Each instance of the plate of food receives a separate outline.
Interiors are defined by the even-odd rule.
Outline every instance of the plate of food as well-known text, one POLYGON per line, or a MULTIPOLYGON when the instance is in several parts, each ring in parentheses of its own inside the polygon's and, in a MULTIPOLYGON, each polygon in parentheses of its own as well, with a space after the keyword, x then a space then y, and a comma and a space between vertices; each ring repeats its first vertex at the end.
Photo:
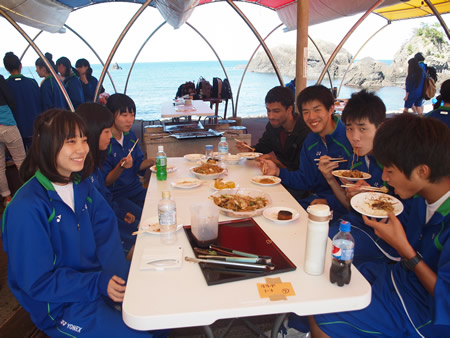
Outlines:
POLYGON ((270 196, 266 193, 260 190, 245 188, 240 189, 226 189, 215 192, 214 194, 210 196, 212 200, 218 207, 221 212, 227 216, 241 218, 254 217, 262 214, 267 207, 271 204, 270 196))
POLYGON ((169 233, 175 232, 179 230, 183 227, 183 224, 177 224, 176 228, 170 231, 162 232, 161 232, 161 228, 159 223, 158 216, 154 216, 144 220, 141 220, 139 227, 139 231, 138 231, 132 234, 147 233, 155 235, 161 235, 161 233, 169 233))
POLYGON ((204 163, 203 163, 199 165, 200 166, 190 168, 190 171, 199 178, 202 179, 215 179, 217 178, 225 172, 224 168, 214 164, 204 163))
POLYGON ((223 155, 222 159, 225 163, 230 164, 238 164, 242 158, 239 154, 235 155, 229 154, 224 156, 223 155))
MULTIPOLYGON (((175 167, 171 165, 167 165, 166 168, 167 173, 170 173, 176 171, 176 167, 175 167)), ((155 173, 156 173, 156 165, 154 165, 150 167, 150 170, 155 173)))
POLYGON ((176 188, 183 189, 189 189, 197 187, 201 185, 201 181, 195 178, 181 178, 171 182, 171 185, 176 188))
POLYGON ((370 179, 371 175, 368 173, 357 170, 336 170, 332 171, 332 175, 339 178, 345 179, 350 181, 354 181, 370 179))
POLYGON ((251 182, 260 185, 267 186, 271 186, 279 184, 281 181, 281 179, 279 177, 266 175, 261 175, 263 176, 255 176, 251 178, 251 182))
POLYGON ((188 161, 195 161, 193 162, 201 160, 204 156, 203 154, 198 154, 192 153, 194 154, 188 154, 184 155, 184 158, 188 161))
POLYGON ((271 207, 264 210, 263 215, 266 218, 276 223, 287 223, 295 220, 299 217, 299 213, 294 209, 285 207, 271 207))
POLYGON ((234 189, 240 186, 233 181, 225 181, 221 178, 218 178, 211 182, 210 187, 214 190, 216 191, 226 189, 234 189))
POLYGON ((357 211, 362 214, 370 217, 381 218, 387 218, 388 211, 392 211, 396 216, 403 212, 404 207, 400 200, 390 195, 382 193, 376 192, 363 192, 365 193, 360 193, 354 196, 350 201, 351 206, 357 211))
POLYGON ((257 152, 242 152, 237 154, 238 155, 249 160, 253 160, 264 154, 257 152))

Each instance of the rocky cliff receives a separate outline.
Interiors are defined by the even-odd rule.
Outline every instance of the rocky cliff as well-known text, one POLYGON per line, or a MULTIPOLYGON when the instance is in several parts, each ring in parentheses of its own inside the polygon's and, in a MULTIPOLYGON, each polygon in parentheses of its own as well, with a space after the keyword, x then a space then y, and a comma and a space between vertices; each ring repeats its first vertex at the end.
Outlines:
MULTIPOLYGON (((353 63, 345 77, 344 85, 362 88, 374 88, 390 86, 404 87, 407 71, 408 59, 412 58, 417 52, 422 52, 425 57, 425 63, 436 68, 438 72, 438 79, 437 88, 440 88, 440 84, 450 77, 449 65, 450 59, 450 45, 447 39, 436 27, 423 26, 417 30, 412 38, 404 43, 396 53, 391 65, 373 59, 368 57, 353 63)), ((292 78, 295 77, 295 46, 282 45, 273 49, 272 53, 279 67, 281 74, 292 78)), ((318 78, 324 66, 323 62, 316 48, 311 44, 308 48, 308 79, 313 80, 318 78)), ((352 58, 351 54, 343 48, 338 54, 330 68, 330 75, 335 78, 342 78, 352 58)), ((256 54, 249 67, 249 71, 273 73, 272 65, 264 52, 260 51, 256 54)), ((324 41, 315 41, 327 61, 337 45, 324 41)))

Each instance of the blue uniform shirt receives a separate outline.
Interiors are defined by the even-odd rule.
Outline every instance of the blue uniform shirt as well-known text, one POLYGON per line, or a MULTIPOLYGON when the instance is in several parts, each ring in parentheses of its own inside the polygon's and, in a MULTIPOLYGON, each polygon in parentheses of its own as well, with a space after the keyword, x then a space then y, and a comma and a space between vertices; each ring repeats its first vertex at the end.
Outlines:
POLYGON ((48 75, 41 84, 40 89, 41 106, 42 112, 52 108, 60 108, 67 109, 67 103, 61 90, 53 76, 54 75, 48 75))
POLYGON ((33 124, 35 119, 41 112, 41 108, 39 87, 37 83, 34 79, 28 78, 20 74, 18 75, 11 75, 8 79, 8 85, 14 96, 16 103, 16 108, 13 112, 14 118, 17 124, 17 126, 21 134, 22 138, 31 138, 33 133, 33 124))
POLYGON ((450 111, 450 107, 442 106, 430 112, 425 115, 426 117, 430 117, 435 118, 443 122, 449 127, 450 127, 450 117, 449 115, 450 111))
POLYGON ((63 81, 67 92, 75 109, 81 104, 85 102, 85 100, 83 90, 81 83, 81 82, 77 76, 73 73, 63 81))

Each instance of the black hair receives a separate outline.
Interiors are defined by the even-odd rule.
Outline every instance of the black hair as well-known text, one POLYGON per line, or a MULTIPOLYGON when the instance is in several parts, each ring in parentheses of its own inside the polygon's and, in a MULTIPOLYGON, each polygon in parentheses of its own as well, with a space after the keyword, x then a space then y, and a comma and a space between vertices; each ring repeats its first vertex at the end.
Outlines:
POLYGON ((100 168, 106 157, 106 151, 101 151, 99 148, 99 139, 102 132, 105 128, 111 128, 113 124, 114 120, 112 113, 107 107, 98 103, 83 103, 77 107, 75 113, 79 115, 84 121, 87 126, 87 133, 89 148, 93 158, 94 164, 97 168, 100 168))
POLYGON ((106 106, 109 108, 113 115, 115 117, 117 113, 120 114, 128 112, 136 114, 136 107, 134 101, 128 96, 124 94, 118 93, 112 95, 108 98, 106 106))
POLYGON ((415 59, 419 62, 423 61, 422 62, 425 60, 425 59, 422 53, 420 52, 419 52, 414 55, 414 59, 415 59))
POLYGON ((20 59, 12 52, 7 52, 4 57, 3 60, 4 66, 8 72, 18 71, 20 69, 21 63, 20 59))
POLYGON ((87 66, 88 68, 86 72, 86 76, 88 80, 92 78, 92 75, 93 71, 88 60, 84 58, 81 58, 76 61, 75 67, 78 68, 80 67, 87 66))
POLYGON ((450 176, 450 130, 444 123, 436 119, 430 118, 424 118, 408 113, 404 113, 386 120, 379 128, 376 133, 374 140, 373 152, 376 159, 384 166, 395 166, 409 179, 413 170, 420 165, 427 165, 430 169, 429 181, 433 183, 450 176))
POLYGON ((442 99, 444 103, 450 103, 450 79, 448 79, 441 84, 440 93, 441 99, 442 99))
POLYGON ((334 104, 334 98, 331 91, 326 87, 322 85, 314 85, 304 88, 299 94, 297 98, 297 107, 299 112, 302 112, 302 106, 307 103, 316 100, 320 101, 325 107, 328 111, 334 104))
POLYGON ((345 124, 360 121, 366 118, 373 124, 377 127, 385 120, 386 116, 386 107, 383 101, 377 96, 373 92, 369 92, 364 89, 358 92, 352 94, 343 111, 341 117, 342 122, 345 124))
MULTIPOLYGON (((42 68, 43 67, 46 69, 47 73, 51 73, 51 72, 47 65, 42 58, 38 58, 35 63, 35 66, 42 68)), ((46 54, 45 52, 45 57, 55 71, 56 72, 57 72, 56 67, 52 59, 53 58, 52 54, 47 52, 46 54)))
POLYGON ((31 147, 20 169, 20 176, 25 182, 32 177, 38 169, 52 182, 59 183, 66 183, 80 179, 82 180, 88 177, 92 173, 93 163, 91 155, 87 154, 82 171, 77 173, 73 172, 69 178, 63 176, 58 173, 57 166, 57 158, 64 144, 65 140, 75 137, 78 128, 79 136, 87 135, 87 129, 85 124, 81 117, 65 109, 50 109, 38 116, 35 120, 31 147))
POLYGON ((412 58, 408 60, 408 64, 407 81, 414 80, 415 84, 415 88, 417 88, 418 87, 420 83, 422 78, 423 70, 419 65, 418 60, 414 58, 412 58))
POLYGON ((293 108, 295 99, 291 89, 281 86, 277 86, 271 89, 270 89, 265 98, 265 103, 273 103, 278 102, 282 105, 287 109, 292 106, 293 108))
POLYGON ((66 70, 64 74, 60 74, 65 78, 69 76, 73 70, 70 60, 66 57, 62 56, 64 57, 60 57, 56 62, 56 66, 60 65, 61 63, 66 69, 66 70))

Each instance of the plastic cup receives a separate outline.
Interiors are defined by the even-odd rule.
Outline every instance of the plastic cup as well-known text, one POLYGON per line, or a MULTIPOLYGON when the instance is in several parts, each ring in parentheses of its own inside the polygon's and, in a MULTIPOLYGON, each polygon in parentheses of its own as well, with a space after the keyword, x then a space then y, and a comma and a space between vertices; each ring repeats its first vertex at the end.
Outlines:
POLYGON ((207 247, 211 244, 216 243, 218 236, 218 226, 219 210, 212 201, 208 201, 204 202, 199 202, 192 204, 190 208, 191 218, 191 230, 194 238, 196 242, 199 247, 207 247))

